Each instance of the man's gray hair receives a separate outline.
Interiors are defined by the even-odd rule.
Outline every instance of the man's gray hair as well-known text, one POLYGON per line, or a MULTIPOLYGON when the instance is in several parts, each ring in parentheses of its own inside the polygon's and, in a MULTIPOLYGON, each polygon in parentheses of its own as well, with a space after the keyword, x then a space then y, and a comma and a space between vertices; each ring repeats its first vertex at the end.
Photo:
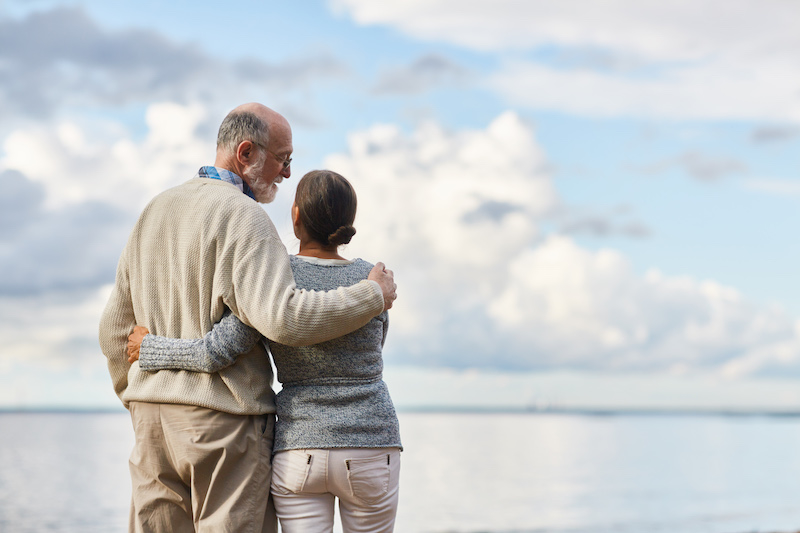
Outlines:
POLYGON ((244 141, 250 141, 260 145, 265 148, 268 146, 269 138, 269 129, 268 124, 253 113, 248 111, 230 112, 223 121, 219 129, 217 140, 217 151, 223 150, 229 153, 234 153, 239 144, 244 141))

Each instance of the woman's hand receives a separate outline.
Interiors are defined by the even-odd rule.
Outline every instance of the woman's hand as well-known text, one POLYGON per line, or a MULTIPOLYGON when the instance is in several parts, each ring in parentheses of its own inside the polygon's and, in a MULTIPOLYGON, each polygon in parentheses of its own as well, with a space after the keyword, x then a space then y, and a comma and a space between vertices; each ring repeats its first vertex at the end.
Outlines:
POLYGON ((149 333, 148 329, 142 326, 135 326, 132 334, 128 336, 127 351, 129 356, 127 362, 132 363, 139 359, 139 354, 142 341, 145 335, 149 333))

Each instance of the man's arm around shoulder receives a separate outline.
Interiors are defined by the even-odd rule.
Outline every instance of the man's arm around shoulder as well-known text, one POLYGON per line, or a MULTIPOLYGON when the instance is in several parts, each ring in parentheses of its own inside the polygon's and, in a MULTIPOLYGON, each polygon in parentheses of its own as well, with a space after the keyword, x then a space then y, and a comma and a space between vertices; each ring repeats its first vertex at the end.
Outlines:
POLYGON ((231 288, 226 297, 226 305, 245 323, 255 328, 270 340, 292 346, 314 344, 347 334, 363 326, 372 318, 391 306, 397 294, 392 272, 379 263, 371 272, 368 279, 352 286, 326 292, 299 290, 295 285, 288 255, 271 221, 259 206, 260 214, 245 215, 239 223, 228 225, 233 240, 221 261, 230 262, 231 288))

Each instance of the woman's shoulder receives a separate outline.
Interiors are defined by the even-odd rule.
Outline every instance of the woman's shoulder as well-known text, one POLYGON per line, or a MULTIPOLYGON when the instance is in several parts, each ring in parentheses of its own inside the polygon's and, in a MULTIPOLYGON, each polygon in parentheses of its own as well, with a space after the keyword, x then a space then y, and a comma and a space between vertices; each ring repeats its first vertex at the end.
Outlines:
POLYGON ((360 258, 355 258, 357 259, 353 259, 351 263, 347 265, 343 265, 343 268, 347 269, 354 276, 360 278, 366 279, 370 272, 374 266, 373 264, 364 260, 360 258))
POLYGON ((356 264, 358 269, 366 269, 368 273, 374 266, 375 265, 371 263, 360 258, 356 258, 353 263, 354 267, 356 264))
POLYGON ((312 288, 326 290, 340 286, 348 286, 367 278, 374 265, 360 258, 348 261, 320 260, 298 256, 290 256, 291 264, 296 283, 301 288, 312 288))
POLYGON ((289 255, 292 266, 314 266, 324 268, 330 267, 337 268, 343 268, 353 270, 362 270, 366 268, 369 272, 374 266, 373 264, 360 258, 350 259, 328 259, 309 256, 289 255))

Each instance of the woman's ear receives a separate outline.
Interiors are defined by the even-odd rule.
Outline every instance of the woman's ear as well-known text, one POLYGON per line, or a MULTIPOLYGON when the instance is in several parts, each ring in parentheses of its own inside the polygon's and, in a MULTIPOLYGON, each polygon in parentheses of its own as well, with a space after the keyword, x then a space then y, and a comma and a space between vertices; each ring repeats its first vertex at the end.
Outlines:
POLYGON ((293 227, 295 235, 299 240, 300 237, 300 232, 301 224, 299 216, 299 207, 293 203, 291 209, 291 215, 293 227))

